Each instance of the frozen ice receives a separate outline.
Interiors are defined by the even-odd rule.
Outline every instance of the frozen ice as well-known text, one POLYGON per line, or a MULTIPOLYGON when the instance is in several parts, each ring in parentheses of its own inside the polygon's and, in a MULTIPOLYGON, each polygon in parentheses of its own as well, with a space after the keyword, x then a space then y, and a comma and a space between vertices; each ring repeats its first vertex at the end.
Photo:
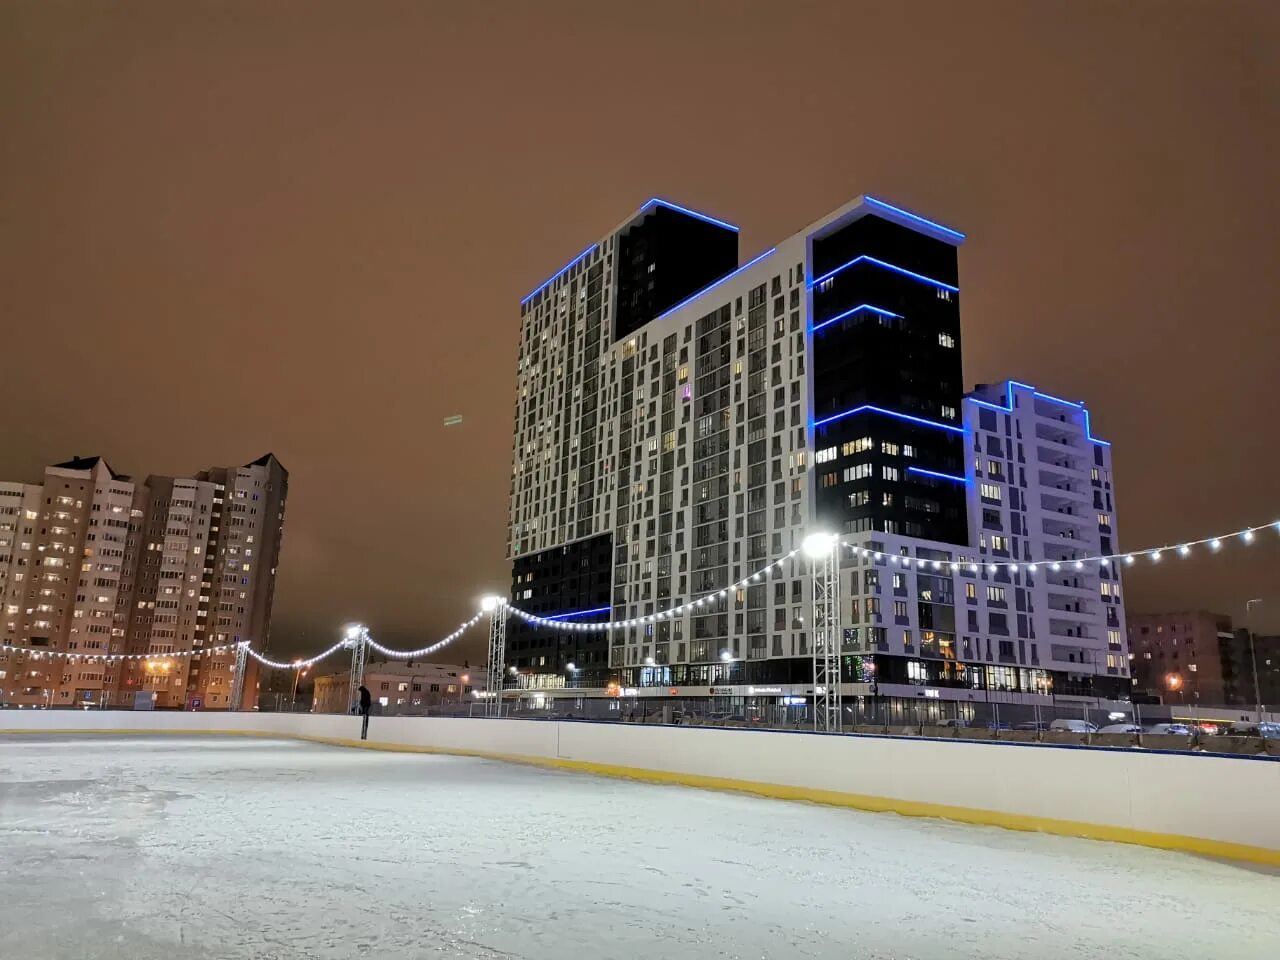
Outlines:
POLYGON ((1274 958, 1280 939, 1280 878, 1273 872, 1149 849, 609 779, 474 759, 361 750, 295 742, 229 738, 0 737, 0 958, 268 960, 370 957, 568 960, 723 958, 837 958, 849 960, 978 958, 1274 958))

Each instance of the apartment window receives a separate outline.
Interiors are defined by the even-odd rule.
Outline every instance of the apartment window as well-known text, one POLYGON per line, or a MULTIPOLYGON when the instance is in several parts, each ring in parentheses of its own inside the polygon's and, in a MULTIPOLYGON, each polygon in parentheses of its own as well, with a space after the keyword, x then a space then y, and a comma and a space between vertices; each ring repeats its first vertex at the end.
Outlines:
POLYGON ((867 452, 874 448, 874 443, 871 437, 863 437, 852 441, 848 441, 842 444, 841 449, 841 455, 846 456, 858 453, 867 452))
POLYGON ((894 602, 894 611, 895 617, 901 618, 905 618, 908 616, 907 609, 907 602, 898 600, 894 602))
POLYGON ((999 535, 993 535, 990 541, 992 551, 1002 551, 1006 553, 1009 551, 1009 541, 1007 537, 999 535))
POLYGON ((882 478, 886 480, 895 481, 899 480, 899 472, 898 468, 885 465, 886 466, 882 466, 882 478))
POLYGON ((886 441, 881 443, 881 449, 882 453, 895 456, 900 455, 900 448, 899 444, 886 441))
POLYGON ((972 582, 965 582, 965 594, 967 599, 976 599, 976 585, 972 582))
POLYGON ((816 451, 814 458, 816 463, 824 463, 836 459, 837 455, 837 448, 832 446, 816 451))
POLYGON ((938 338, 939 345, 946 348, 954 348, 956 344, 954 337, 946 333, 939 333, 938 338))
POLYGON ((1005 588, 994 586, 987 586, 987 600, 992 603, 1006 604, 1006 593, 1005 588))
POLYGON ((843 472, 842 477, 845 482, 849 481, 868 478, 872 476, 872 465, 868 463, 861 463, 847 468, 843 472))
POLYGON ((945 419, 955 420, 957 416, 957 412, 955 407, 948 405, 941 405, 941 416, 945 419))
POLYGON ((985 482, 980 484, 980 494, 983 499, 991 500, 997 502, 1002 501, 1002 490, 999 485, 985 482))

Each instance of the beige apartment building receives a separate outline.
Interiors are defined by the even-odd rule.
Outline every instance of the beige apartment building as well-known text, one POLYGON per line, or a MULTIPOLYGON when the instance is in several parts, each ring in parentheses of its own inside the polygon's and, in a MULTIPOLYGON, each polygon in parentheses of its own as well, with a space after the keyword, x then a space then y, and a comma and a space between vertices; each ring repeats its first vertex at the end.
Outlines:
MULTIPOLYGON (((367 663, 364 674, 364 684, 370 691, 375 711, 394 713, 470 703, 478 700, 485 689, 486 668, 479 666, 410 662, 367 663)), ((318 713, 347 713, 356 699, 350 690, 349 670, 345 669, 315 678, 313 710, 318 713)))
MULTIPOLYGON (((150 476, 143 482, 113 471, 102 457, 78 458, 46 468, 42 484, 0 483, 0 704, 22 707, 132 707, 142 694, 158 708, 225 709, 230 708, 235 654, 228 646, 246 640, 262 651, 267 645, 289 475, 273 454, 243 466, 212 468, 189 478, 150 476), (115 660, 80 659, 84 656, 134 655, 140 658, 115 660)), ((241 708, 254 706, 257 688, 256 664, 250 659, 241 708)))

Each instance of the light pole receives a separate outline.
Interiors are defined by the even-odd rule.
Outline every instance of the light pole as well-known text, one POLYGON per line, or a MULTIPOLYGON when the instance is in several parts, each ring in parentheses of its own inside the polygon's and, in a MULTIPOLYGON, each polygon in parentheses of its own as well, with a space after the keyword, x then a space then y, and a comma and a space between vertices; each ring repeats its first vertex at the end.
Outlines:
POLYGON ((296 706, 296 699, 300 676, 304 672, 302 669, 302 662, 299 658, 292 663, 294 675, 291 694, 290 707, 290 711, 293 712, 296 706))
POLYGON ((1252 608, 1254 604, 1258 604, 1264 602, 1260 597, 1246 601, 1246 629, 1249 639, 1249 645, 1255 697, 1256 719, 1260 725, 1262 721, 1262 706, 1260 694, 1260 686, 1256 660, 1256 653, 1254 639, 1254 631, 1252 625, 1252 608))
POLYGON ((494 698, 488 705, 488 715, 500 718, 502 709, 502 692, 506 663, 506 624, 507 618, 506 599, 496 595, 487 595, 481 599, 481 609, 489 618, 488 677, 487 686, 494 691, 494 698))
POLYGON ((813 728, 816 732, 839 732, 842 721, 839 607, 839 538, 833 534, 819 532, 807 535, 801 547, 812 568, 812 656, 814 709, 813 728))

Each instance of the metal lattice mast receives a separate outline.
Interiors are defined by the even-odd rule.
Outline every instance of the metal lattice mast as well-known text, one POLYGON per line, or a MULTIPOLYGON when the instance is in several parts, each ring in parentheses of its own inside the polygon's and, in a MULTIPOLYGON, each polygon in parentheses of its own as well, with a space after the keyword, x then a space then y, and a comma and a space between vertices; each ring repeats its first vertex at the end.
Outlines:
POLYGON ((242 709, 243 696, 247 670, 249 643, 243 641, 235 646, 235 660, 233 671, 230 710, 237 711, 242 709))
POLYGON ((358 700, 358 688, 362 686, 368 647, 368 630, 362 626, 356 626, 347 631, 347 640, 351 650, 351 660, 348 689, 350 702, 353 706, 358 700))
POLYGON ((488 708, 486 712, 489 716, 501 717, 502 691, 506 669, 505 658, 507 610, 505 601, 501 597, 489 596, 482 599, 482 608, 489 617, 490 623, 488 657, 487 702, 488 708))
POLYGON ((806 538, 803 549, 812 566, 812 650, 814 701, 813 730, 824 732, 838 732, 842 722, 842 706, 840 668, 839 573, 839 538, 826 534, 813 534, 806 538))

